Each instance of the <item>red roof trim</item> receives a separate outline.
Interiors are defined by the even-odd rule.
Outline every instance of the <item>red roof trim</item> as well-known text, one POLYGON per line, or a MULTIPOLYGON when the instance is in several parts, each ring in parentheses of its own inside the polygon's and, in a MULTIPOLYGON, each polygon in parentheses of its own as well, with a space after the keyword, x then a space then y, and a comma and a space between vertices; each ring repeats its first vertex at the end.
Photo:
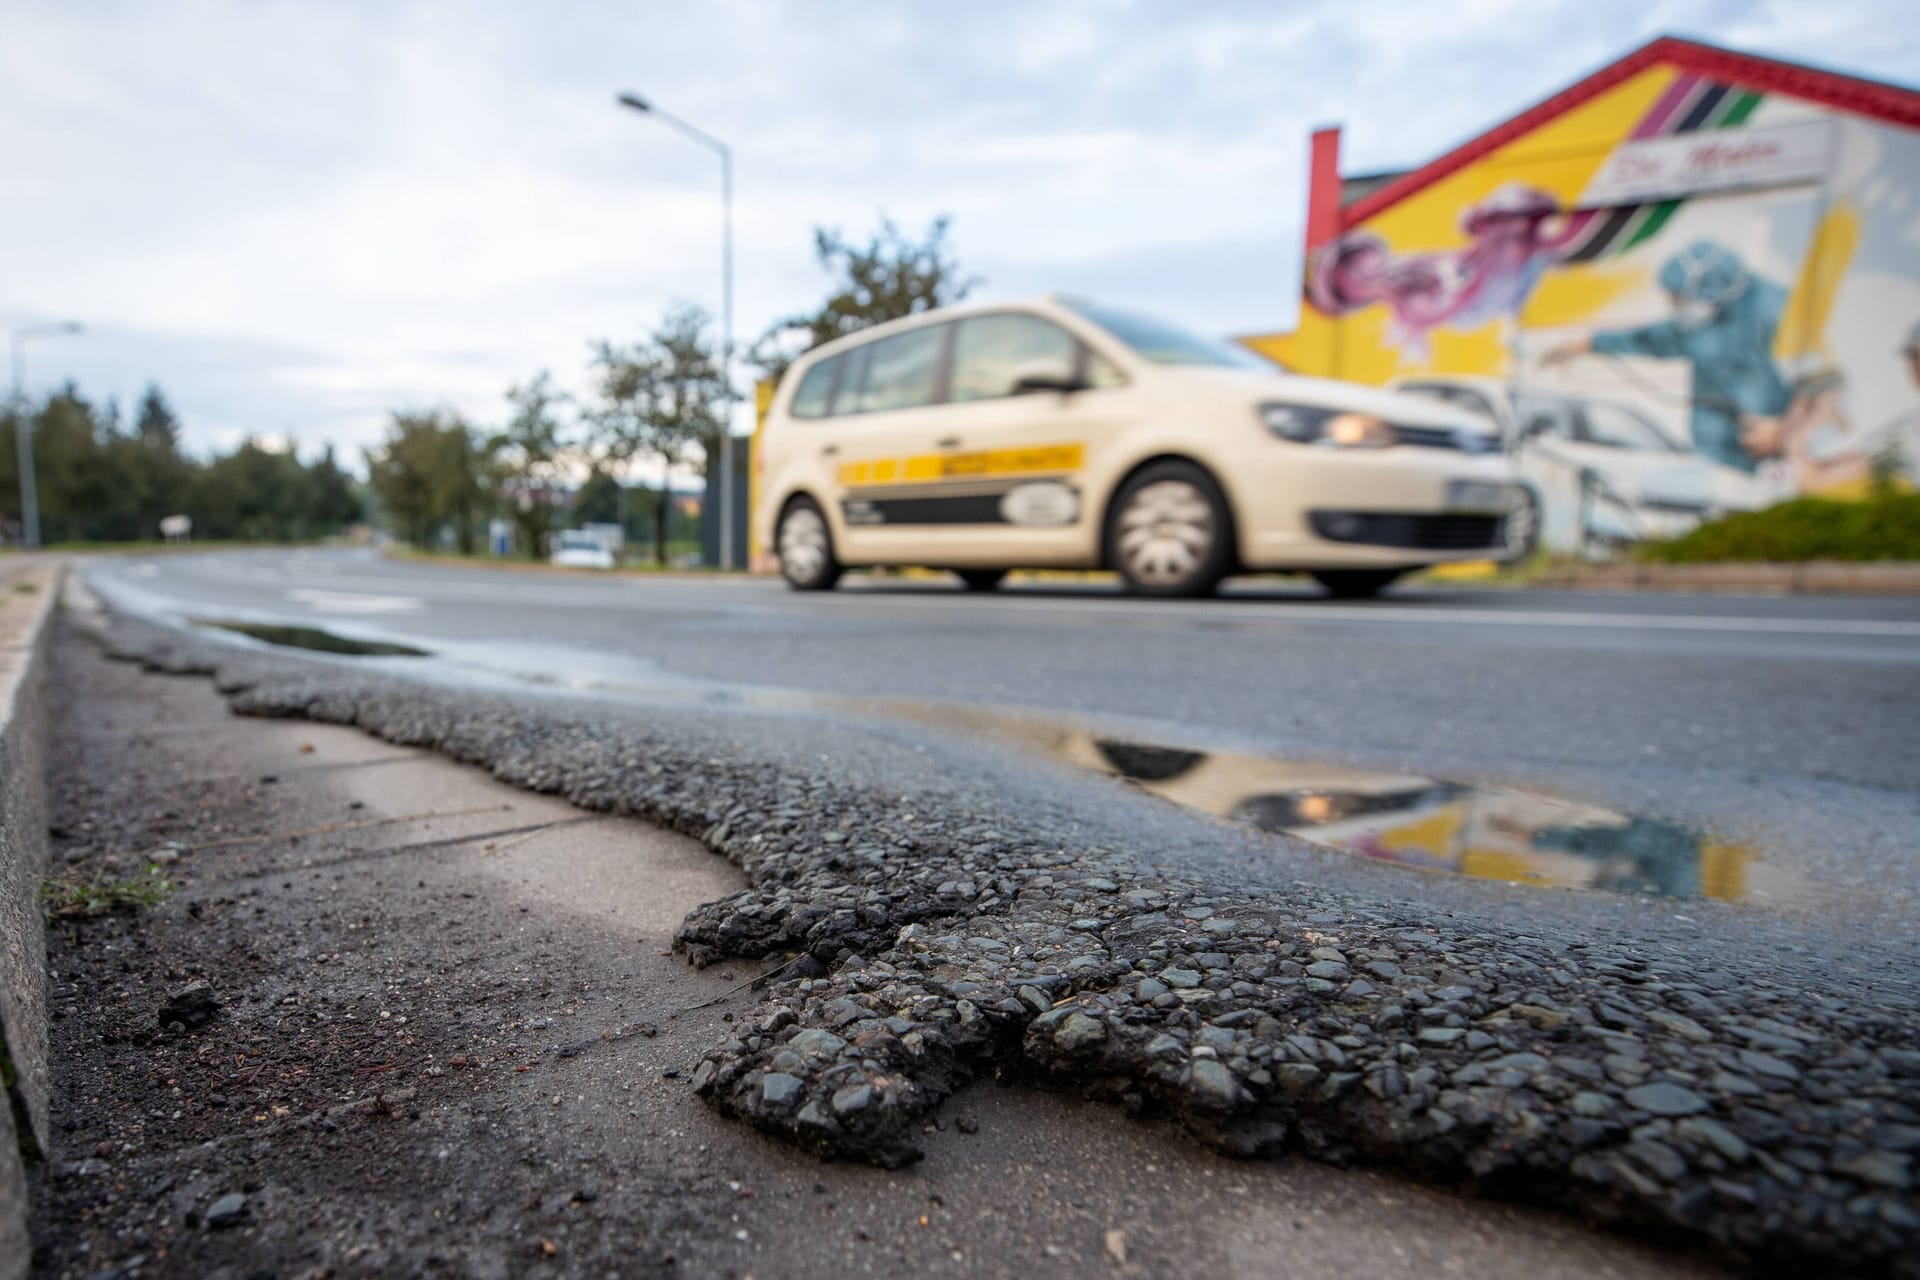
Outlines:
POLYGON ((1655 65, 1665 63, 1717 79, 1764 91, 1777 92, 1909 128, 1920 128, 1920 91, 1729 50, 1675 37, 1661 37, 1396 181, 1359 200, 1344 210, 1343 224, 1350 228, 1655 65))

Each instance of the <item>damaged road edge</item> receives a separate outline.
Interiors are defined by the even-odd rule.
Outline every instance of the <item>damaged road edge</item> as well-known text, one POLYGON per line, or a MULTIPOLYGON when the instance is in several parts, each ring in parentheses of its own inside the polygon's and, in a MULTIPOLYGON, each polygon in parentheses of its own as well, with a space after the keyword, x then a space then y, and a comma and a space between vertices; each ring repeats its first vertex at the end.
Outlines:
POLYGON ((230 655, 143 621, 117 619, 108 646, 157 670, 213 675, 237 713, 349 723, 396 743, 432 747, 514 784, 603 812, 630 813, 699 839, 740 866, 754 887, 690 912, 674 944, 696 964, 805 951, 831 967, 825 975, 775 983, 764 1015, 705 1056, 693 1083, 714 1106, 829 1157, 899 1165, 919 1157, 913 1135, 945 1098, 983 1074, 1037 1079, 1173 1118, 1224 1152, 1245 1157, 1295 1150, 1341 1164, 1367 1163, 1699 1243, 1743 1265, 1818 1265, 1897 1275, 1920 1274, 1920 1213, 1911 1168, 1920 1144, 1920 1056, 1911 1035, 1919 1013, 1910 983, 1797 985, 1749 963, 1703 967, 1687 954, 1541 929, 1538 937, 1308 887, 1260 894, 1148 867, 1136 854, 1016 833, 936 796, 914 795, 910 821, 899 797, 735 755, 724 760, 670 733, 560 705, 473 697, 269 655, 230 655))

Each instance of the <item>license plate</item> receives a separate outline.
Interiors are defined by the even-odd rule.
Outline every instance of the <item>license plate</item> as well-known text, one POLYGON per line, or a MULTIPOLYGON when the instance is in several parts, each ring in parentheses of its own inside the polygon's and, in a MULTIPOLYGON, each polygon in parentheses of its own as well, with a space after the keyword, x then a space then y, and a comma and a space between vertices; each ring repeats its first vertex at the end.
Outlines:
POLYGON ((1452 512, 1503 514, 1510 508, 1512 495, 1510 486, 1497 482, 1473 480, 1456 480, 1449 483, 1447 494, 1447 509, 1452 512))

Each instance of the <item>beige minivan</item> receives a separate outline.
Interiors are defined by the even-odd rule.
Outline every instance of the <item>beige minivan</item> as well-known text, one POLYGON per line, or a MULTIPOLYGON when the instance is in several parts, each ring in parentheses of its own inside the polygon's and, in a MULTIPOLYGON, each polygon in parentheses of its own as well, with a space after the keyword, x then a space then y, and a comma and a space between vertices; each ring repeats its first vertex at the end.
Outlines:
POLYGON ((1241 348, 1197 337, 1152 319, 1075 300, 945 308, 891 322, 808 351, 781 380, 762 433, 757 531, 797 590, 829 589, 847 567, 926 566, 952 570, 971 588, 987 590, 1016 568, 1114 569, 1137 593, 1160 596, 1206 595, 1230 572, 1307 571, 1336 596, 1372 595, 1414 568, 1501 554, 1507 515, 1523 494, 1499 441, 1483 419, 1433 400, 1291 374, 1241 348))

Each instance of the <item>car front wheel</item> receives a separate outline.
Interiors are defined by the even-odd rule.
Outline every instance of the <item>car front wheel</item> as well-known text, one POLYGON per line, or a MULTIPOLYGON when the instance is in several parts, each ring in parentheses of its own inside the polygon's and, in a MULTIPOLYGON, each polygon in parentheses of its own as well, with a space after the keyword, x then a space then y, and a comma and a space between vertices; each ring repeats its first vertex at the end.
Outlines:
POLYGON ((1109 514, 1106 540, 1108 561, 1134 593, 1160 597, 1190 597, 1210 594, 1228 571, 1233 553, 1231 523, 1223 495, 1208 473, 1190 463, 1171 461, 1151 465, 1129 480, 1118 495, 1109 514))
POLYGON ((843 570, 834 554, 831 534, 822 511, 811 498, 800 497, 794 500, 782 515, 776 534, 776 545, 782 575, 793 589, 805 591, 827 590, 834 586, 843 570))

